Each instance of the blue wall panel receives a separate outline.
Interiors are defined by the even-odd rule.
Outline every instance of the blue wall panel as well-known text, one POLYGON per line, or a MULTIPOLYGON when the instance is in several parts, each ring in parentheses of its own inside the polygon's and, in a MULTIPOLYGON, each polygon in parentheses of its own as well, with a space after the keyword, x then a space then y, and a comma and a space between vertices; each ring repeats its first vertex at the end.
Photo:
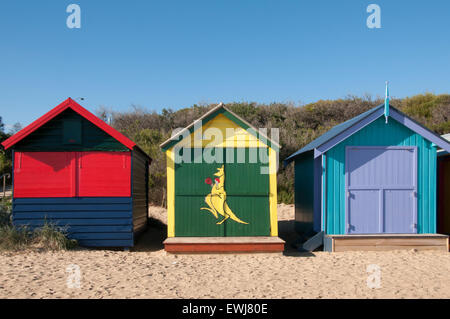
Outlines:
POLYGON ((314 175, 315 171, 314 166, 314 160, 312 152, 309 152, 298 157, 295 161, 295 230, 299 233, 306 236, 312 235, 314 226, 314 201, 315 197, 314 190, 314 175))
POLYGON ((13 201, 13 223, 17 226, 27 226, 32 229, 43 226, 46 222, 63 227, 67 232, 69 238, 77 239, 81 246, 106 247, 129 247, 133 246, 134 238, 133 234, 132 203, 131 197, 103 197, 99 198, 15 198, 13 201))
POLYGON ((306 237, 311 236, 321 230, 321 204, 322 166, 322 156, 314 159, 313 152, 307 152, 295 160, 295 230, 306 237))

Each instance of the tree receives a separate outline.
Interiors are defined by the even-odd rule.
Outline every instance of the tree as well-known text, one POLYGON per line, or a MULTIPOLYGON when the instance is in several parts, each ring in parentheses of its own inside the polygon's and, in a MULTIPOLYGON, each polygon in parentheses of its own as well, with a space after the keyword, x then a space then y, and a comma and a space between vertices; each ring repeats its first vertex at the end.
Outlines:
POLYGON ((0 133, 4 133, 4 124, 2 120, 2 118, 0 115, 0 133))
MULTIPOLYGON (((0 146, 0 176, 4 174, 5 173, 10 173, 12 168, 12 162, 11 155, 12 157, 11 151, 4 151, 0 146)), ((2 120, 2 117, 0 115, 0 143, 7 139, 10 135, 5 133, 4 130, 4 124, 2 120)))
MULTIPOLYGON (((376 106, 384 103, 383 99, 366 95, 361 97, 351 96, 334 100, 320 100, 309 104, 279 103, 263 104, 252 102, 243 102, 227 103, 226 106, 257 128, 279 128, 281 148, 280 153, 280 161, 318 137, 333 127, 358 115, 376 106)), ((217 104, 195 105, 183 108, 175 111, 169 108, 165 108, 159 113, 152 111, 147 111, 143 108, 135 107, 129 112, 114 112, 113 126, 134 141, 146 152, 153 158, 150 170, 149 183, 151 190, 149 199, 151 203, 159 205, 164 204, 166 188, 166 157, 159 147, 160 143, 170 137, 173 130, 180 127, 184 128, 200 117, 217 104)), ((427 93, 402 99, 392 98, 390 103, 417 121, 439 134, 450 133, 450 94, 435 95, 431 93, 427 93)), ((291 204, 294 200, 294 170, 292 164, 285 168, 281 165, 278 175, 278 201, 291 204)), ((101 110, 98 114, 107 114, 101 110)))
POLYGON ((9 137, 9 135, 7 135, 4 131, 4 123, 2 122, 2 118, 0 115, 0 143, 4 141, 5 139, 9 137))
POLYGON ((23 128, 21 124, 18 122, 17 121, 9 131, 9 134, 12 135, 16 134, 18 132, 23 128))

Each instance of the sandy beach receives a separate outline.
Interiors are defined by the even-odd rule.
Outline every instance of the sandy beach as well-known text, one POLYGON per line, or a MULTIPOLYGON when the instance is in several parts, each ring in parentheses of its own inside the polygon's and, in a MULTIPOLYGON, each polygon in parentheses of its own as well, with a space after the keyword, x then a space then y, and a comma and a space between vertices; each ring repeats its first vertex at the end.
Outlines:
POLYGON ((450 254, 443 252, 421 252, 413 251, 328 253, 324 252, 299 253, 289 246, 295 237, 292 232, 294 214, 293 205, 279 205, 279 216, 280 236, 288 242, 285 254, 197 255, 167 255, 163 249, 165 209, 151 207, 152 227, 142 237, 133 251, 77 249, 73 251, 51 252, 28 251, 22 252, 0 252, 0 298, 450 298, 450 254), (381 277, 380 288, 370 288, 367 284, 369 265, 378 265, 381 277), (78 266, 81 274, 80 287, 69 288, 70 274, 67 267, 78 266))

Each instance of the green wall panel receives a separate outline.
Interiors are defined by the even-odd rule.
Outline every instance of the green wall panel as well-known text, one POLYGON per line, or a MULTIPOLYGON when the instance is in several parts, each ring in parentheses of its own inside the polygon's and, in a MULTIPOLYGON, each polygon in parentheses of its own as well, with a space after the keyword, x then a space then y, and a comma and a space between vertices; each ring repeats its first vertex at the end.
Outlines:
POLYGON ((200 210, 201 207, 207 207, 204 196, 197 196, 193 195, 189 196, 179 196, 175 196, 175 235, 178 237, 221 237, 225 235, 225 223, 218 225, 216 223, 221 220, 221 216, 217 220, 212 213, 206 210, 200 210))
MULTIPOLYGON (((206 178, 211 178, 214 182, 214 173, 224 164, 220 163, 196 163, 196 159, 202 159, 202 153, 195 152, 194 149, 181 149, 180 151, 175 153, 176 158, 175 165, 175 195, 202 195, 204 196, 211 191, 211 186, 205 183, 206 178), (187 152, 192 156, 190 162, 182 161, 183 156, 187 155, 182 152, 187 152)), ((220 157, 222 160, 223 156, 220 157)))
MULTIPOLYGON (((270 236, 269 187, 269 175, 261 173, 261 166, 267 166, 266 162, 249 163, 252 150, 246 149, 241 153, 235 149, 232 153, 230 149, 218 152, 221 163, 195 163, 195 156, 201 157, 201 153, 190 149, 183 150, 191 153, 191 162, 182 162, 181 158, 184 154, 179 150, 175 152, 176 159, 175 168, 175 236, 270 236), (224 165, 225 179, 226 202, 233 213, 240 220, 249 224, 243 224, 230 218, 221 224, 217 225, 224 218, 220 214, 217 219, 210 211, 200 209, 209 207, 205 202, 205 197, 211 193, 211 185, 206 184, 205 179, 210 178, 214 184, 215 173, 224 165), (223 158, 234 159, 223 164, 223 158), (243 158, 244 163, 238 163, 237 158, 243 158)), ((267 156, 267 150, 264 151, 267 156)))
POLYGON ((225 223, 225 236, 270 236, 270 223, 268 198, 264 196, 230 196, 226 198, 230 208, 240 219, 249 224, 243 224, 230 220, 225 223))
POLYGON ((327 163, 326 164, 326 232, 329 234, 345 234, 345 146, 416 146, 418 149, 418 197, 417 201, 418 225, 418 233, 436 233, 436 227, 436 149, 430 142, 390 117, 386 125, 384 117, 378 119, 326 152, 327 163))
POLYGON ((268 163, 261 163, 259 153, 257 152, 264 152, 263 158, 264 157, 268 159, 268 149, 266 148, 259 150, 255 148, 247 148, 238 150, 236 149, 230 149, 235 151, 233 152, 226 150, 227 162, 225 165, 226 179, 226 188, 228 196, 233 195, 262 195, 269 196, 269 174, 261 174, 261 167, 268 166, 268 163), (245 163, 238 163, 238 160, 244 158, 245 163), (255 163, 249 162, 253 159, 259 161, 255 163), (228 160, 233 158, 232 162, 228 160), (239 152, 243 152, 240 155, 239 152), (256 156, 253 154, 259 154, 256 156))

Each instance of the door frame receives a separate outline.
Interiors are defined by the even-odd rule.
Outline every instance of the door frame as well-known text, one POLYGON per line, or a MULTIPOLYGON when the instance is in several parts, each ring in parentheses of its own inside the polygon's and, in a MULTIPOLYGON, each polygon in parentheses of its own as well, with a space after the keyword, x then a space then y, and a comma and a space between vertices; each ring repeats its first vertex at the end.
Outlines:
MULTIPOLYGON (((349 181, 349 151, 353 149, 372 149, 395 150, 413 150, 413 184, 413 195, 415 199, 413 205, 413 222, 415 226, 412 233, 418 233, 417 216, 418 183, 417 179, 418 175, 418 150, 417 146, 360 146, 352 145, 345 147, 345 192, 344 194, 345 198, 344 202, 345 210, 345 235, 352 235, 349 231, 349 203, 350 199, 348 187, 349 181)), ((384 231, 384 187, 379 193, 379 233, 376 234, 386 234, 384 231)), ((398 188, 399 190, 404 189, 402 188, 398 188)))

